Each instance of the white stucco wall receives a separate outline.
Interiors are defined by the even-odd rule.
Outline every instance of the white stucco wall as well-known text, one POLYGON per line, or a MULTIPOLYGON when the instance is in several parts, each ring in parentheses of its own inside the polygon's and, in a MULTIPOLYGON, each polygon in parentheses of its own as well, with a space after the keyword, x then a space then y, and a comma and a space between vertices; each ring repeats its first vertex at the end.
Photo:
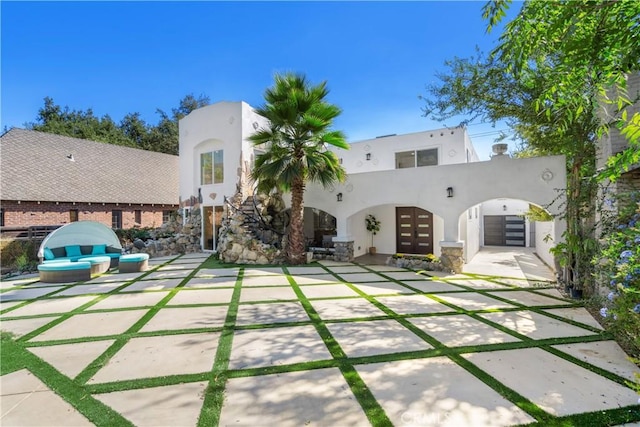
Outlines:
POLYGON ((342 160, 342 164, 348 174, 352 174, 395 169, 395 153, 406 151, 438 148, 438 165, 461 163, 467 163, 467 150, 470 150, 471 161, 478 161, 478 157, 472 145, 465 128, 456 127, 451 129, 446 128, 400 135, 393 135, 361 141, 351 142, 349 150, 331 148, 342 160), (370 160, 366 160, 366 154, 370 154, 370 160))
MULTIPOLYGON (((489 161, 433 167, 414 168, 355 174, 350 175, 345 183, 337 185, 331 192, 314 185, 308 185, 305 199, 311 204, 319 206, 337 218, 338 238, 349 240, 358 234, 357 228, 348 225, 348 218, 373 206, 389 205, 396 206, 416 206, 425 209, 442 218, 444 222, 443 241, 458 241, 458 219, 468 208, 488 200, 500 198, 524 199, 538 205, 546 206, 561 195, 566 183, 564 156, 537 157, 522 159, 512 159, 506 156, 500 156, 489 161), (448 199, 446 191, 447 187, 454 188, 454 196, 448 199), (337 202, 336 193, 343 193, 343 202, 337 202)), ((557 225, 554 230, 555 239, 559 239, 565 228, 561 221, 557 220, 557 225)), ((559 201, 549 208, 551 214, 559 214, 559 201)))
POLYGON ((256 114, 250 106, 243 102, 220 102, 193 111, 179 122, 180 178, 180 195, 182 200, 186 200, 191 196, 197 196, 199 187, 201 188, 204 206, 222 206, 225 196, 230 197, 235 193, 238 180, 238 169, 243 152, 245 160, 250 161, 253 150, 253 146, 247 139, 258 127, 266 124, 266 120, 256 114), (217 149, 224 149, 224 182, 220 184, 200 185, 200 154, 217 149))
POLYGON ((465 262, 470 261, 480 249, 481 235, 481 222, 482 218, 481 213, 481 205, 476 205, 467 209, 460 217, 459 221, 464 223, 464 232, 461 227, 460 234, 460 238, 465 240, 464 252, 465 262))
POLYGON ((553 238, 554 234, 554 224, 551 220, 547 222, 536 222, 535 247, 535 253, 549 266, 555 270, 554 258, 549 249, 556 245, 553 238))

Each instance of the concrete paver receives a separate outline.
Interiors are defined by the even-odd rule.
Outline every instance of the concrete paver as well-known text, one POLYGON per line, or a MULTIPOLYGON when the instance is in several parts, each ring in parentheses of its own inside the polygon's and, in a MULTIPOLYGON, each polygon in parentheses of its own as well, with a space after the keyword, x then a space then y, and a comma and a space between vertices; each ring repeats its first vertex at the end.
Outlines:
POLYGON ((414 314, 437 313, 442 313, 454 311, 453 309, 430 298, 423 295, 405 295, 401 296, 379 297, 375 299, 398 314, 414 314))
POLYGON ((359 365, 356 369, 384 409, 394 425, 435 426, 501 426, 528 423, 535 420, 462 368, 446 357, 436 357, 431 359, 403 360, 394 362, 359 365))
POLYGON ((499 343, 520 341, 519 339, 466 315, 449 315, 445 316, 432 316, 424 318, 411 318, 409 321, 431 336, 438 340, 448 347, 452 347, 493 344, 499 343))
POLYGON ((229 365, 229 369, 237 369, 263 367, 331 359, 331 355, 314 327, 310 326, 299 326, 252 330, 237 331, 234 337, 229 365))
POLYGON ((412 294, 416 292, 405 287, 392 282, 372 282, 370 283, 357 283, 352 285, 364 293, 371 296, 378 295, 401 294, 412 294))
POLYGON ((3 331, 10 332, 16 337, 20 337, 32 332, 41 327, 58 318, 58 316, 51 317, 43 317, 22 319, 10 320, 1 320, 0 325, 3 331))
POLYGON ((8 301, 25 300, 29 300, 37 298, 45 295, 49 294, 64 288, 60 286, 58 287, 50 287, 32 288, 12 289, 7 291, 0 294, 0 301, 4 302, 8 301))
POLYGON ((530 348, 528 349, 495 351, 488 353, 479 353, 462 355, 468 360, 488 373, 501 382, 526 397, 546 411, 555 415, 566 415, 579 412, 603 410, 636 404, 639 396, 632 390, 540 349, 530 348), (512 374, 517 371, 517 375, 512 374))
POLYGON ((4 315, 3 318, 9 316, 25 316, 46 314, 65 313, 74 309, 95 299, 95 296, 79 296, 81 297, 41 299, 31 302, 4 315))
POLYGON ((593 335, 595 333, 586 329, 566 323, 557 320, 532 311, 516 311, 514 312, 504 312, 486 313, 480 314, 480 316, 517 332, 530 338, 539 339, 565 337, 593 335))
POLYGON ((93 395, 99 400, 118 411, 122 415, 136 426, 145 427, 172 426, 196 426, 203 402, 206 382, 198 382, 140 389, 129 390, 93 395))
POLYGON ((24 426, 28 425, 37 426, 45 425, 52 426, 93 426, 91 422, 60 397, 46 387, 41 381, 25 370, 21 370, 2 376, 2 391, 0 411, 0 420, 4 426, 24 426), (19 382, 19 387, 15 388, 11 385, 19 382))
POLYGON ((443 294, 437 296, 447 302, 465 310, 482 310, 502 308, 515 308, 513 304, 506 303, 482 294, 467 292, 460 292, 462 293, 443 294))
POLYGON ((280 275, 274 273, 269 275, 263 276, 251 276, 243 278, 243 286, 249 287, 256 286, 282 286, 289 285, 289 282, 286 276, 280 275))
POLYGON ((310 320, 306 312, 301 304, 297 302, 278 302, 266 304, 244 304, 239 306, 236 319, 236 325, 269 324, 295 322, 304 322, 310 320))
POLYGON ((225 321, 228 309, 228 306, 206 306, 204 307, 176 308, 170 307, 166 307, 158 311, 140 330, 140 332, 146 332, 166 330, 175 330, 205 328, 222 327, 225 321))
POLYGON ((350 357, 357 357, 386 354, 432 349, 432 346, 421 339, 394 320, 374 320, 376 321, 340 323, 327 324, 328 328, 345 353, 350 357))
POLYGON ((36 341, 59 340, 73 338, 114 335, 123 333, 128 329, 145 314, 148 310, 132 310, 130 311, 106 312, 98 312, 86 314, 77 314, 36 336, 32 341, 36 341))
POLYGON ((343 284, 339 284, 335 284, 323 285, 311 285, 301 286, 300 288, 307 298, 320 298, 343 297, 358 296, 358 293, 353 290, 347 286, 343 284))
POLYGON ((269 301, 298 300, 294 290, 289 286, 285 287, 266 287, 260 288, 256 287, 252 288, 242 288, 240 296, 240 302, 269 301))
POLYGON ((175 279, 148 280, 141 280, 129 285, 120 292, 146 291, 167 290, 172 289, 178 286, 183 280, 179 278, 175 279))
POLYGON ((427 293, 440 292, 457 292, 465 290, 458 286, 453 285, 449 283, 442 282, 436 281, 428 281, 406 281, 400 282, 405 285, 418 290, 418 291, 427 293))
POLYGON ((213 333, 187 334, 133 338, 115 355, 90 379, 88 383, 99 383, 141 378, 150 378, 171 375, 206 372, 212 369, 215 354, 220 333, 214 332, 213 333))
POLYGON ((162 292, 147 292, 125 293, 119 293, 108 296, 94 305, 90 306, 87 310, 116 309, 126 307, 144 307, 153 306, 168 295, 168 292, 160 291, 162 292))
POLYGON ((168 303, 168 305, 205 304, 228 304, 231 300, 233 293, 233 289, 229 288, 222 289, 181 289, 168 303))
POLYGON ((503 291, 501 292, 488 292, 489 295, 494 295, 521 304, 534 307, 535 306, 565 305, 573 302, 565 300, 560 300, 553 298, 540 295, 532 292, 524 291, 503 291))
POLYGON ((318 275, 309 275, 307 276, 299 275, 291 276, 298 285, 325 284, 330 284, 341 283, 339 279, 332 275, 328 274, 320 274, 318 275))
POLYGON ((94 360, 110 347, 115 342, 112 340, 85 342, 73 344, 67 344, 29 348, 29 351, 33 353, 54 367, 69 378, 73 378, 81 372, 94 360))
POLYGON ((268 426, 295 427, 308 425, 315 426, 356 426, 369 425, 366 416, 350 390, 339 370, 334 368, 269 375, 247 378, 235 378, 228 381, 225 391, 225 398, 220 419, 220 426, 268 426))
POLYGON ((382 316, 386 315, 384 312, 368 301, 360 298, 353 299, 329 300, 312 300, 311 304, 320 317, 325 320, 336 319, 360 318, 382 316))
MULTIPOLYGON (((26 342, 22 351, 30 352, 73 381, 60 388, 59 394, 88 392, 80 382, 93 375, 87 384, 98 386, 93 396, 138 426, 172 425, 196 426, 204 402, 222 401, 219 425, 370 425, 359 401, 367 389, 394 425, 509 425, 533 422, 533 418, 497 392, 503 383, 551 414, 569 415, 634 405, 638 396, 621 382, 639 372, 616 343, 596 334, 602 327, 583 307, 551 308, 576 302, 562 299, 557 289, 540 289, 547 274, 529 250, 498 253, 491 249, 469 264, 484 264, 484 273, 493 277, 442 274, 431 277, 388 266, 370 266, 324 261, 319 266, 286 268, 298 285, 290 286, 282 267, 245 267, 239 284, 241 267, 197 270, 195 277, 185 280, 209 254, 152 259, 150 272, 123 274, 111 272, 84 284, 45 286, 36 281, 20 289, 2 282, 1 328, 22 336, 95 299, 100 301, 26 342), (224 389, 206 387, 215 365, 217 374, 230 369, 224 389), (464 310, 496 310, 471 316, 459 313, 434 299, 440 299, 464 310), (155 313, 139 331, 120 336, 147 313, 155 313), (327 346, 333 341, 347 356, 335 361, 327 346), (484 372, 496 382, 485 383, 461 366, 484 372), (536 340, 557 338, 553 354, 536 340), (530 338, 524 341, 499 329, 500 325, 530 338), (622 377, 619 384, 600 374, 602 369, 622 377), (596 373, 569 361, 574 357, 593 366, 596 373), (68 298, 45 295, 67 287, 68 298), (511 343, 525 344, 528 348, 505 350, 511 343), (300 289, 309 302, 299 300, 294 289, 300 289), (236 286, 240 287, 239 301, 231 299, 236 286), (69 345, 44 341, 74 339, 69 345), (165 307, 158 305, 167 295, 173 295, 165 307), (89 365, 97 370, 77 377, 89 365), (110 347, 108 360, 97 359, 110 347), (389 315, 366 298, 390 310, 389 315), (101 292, 79 296, 92 288, 101 292), (120 335, 118 341, 99 337, 120 335), (439 355, 439 349, 451 354, 451 358, 439 355), (492 295, 523 306, 504 303, 492 295), (529 305, 549 308, 528 310, 529 305), (308 317, 307 308, 319 315, 308 317), (395 320, 393 312, 407 318, 395 320), (281 326, 283 322, 303 324, 281 326), (539 290, 535 294, 523 288, 539 290)), ((88 420, 24 370, 0 376, 2 425, 88 425, 88 420)), ((219 409, 209 406, 201 415, 211 417, 219 409)), ((32 277, 13 281, 21 284, 34 281, 32 277)))
POLYGON ((630 381, 636 380, 635 376, 638 372, 638 367, 630 361, 627 355, 615 341, 600 341, 594 342, 558 345, 553 347, 579 359, 628 379, 630 381))

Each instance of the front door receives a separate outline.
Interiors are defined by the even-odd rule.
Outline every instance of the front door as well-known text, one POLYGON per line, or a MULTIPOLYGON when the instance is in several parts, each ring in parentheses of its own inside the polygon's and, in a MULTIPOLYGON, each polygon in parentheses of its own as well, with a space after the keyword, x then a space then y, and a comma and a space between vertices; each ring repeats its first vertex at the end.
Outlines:
POLYGON ((433 214, 427 211, 416 207, 396 207, 396 222, 397 228, 396 233, 397 239, 396 250, 398 253, 419 254, 426 254, 433 253, 433 214))

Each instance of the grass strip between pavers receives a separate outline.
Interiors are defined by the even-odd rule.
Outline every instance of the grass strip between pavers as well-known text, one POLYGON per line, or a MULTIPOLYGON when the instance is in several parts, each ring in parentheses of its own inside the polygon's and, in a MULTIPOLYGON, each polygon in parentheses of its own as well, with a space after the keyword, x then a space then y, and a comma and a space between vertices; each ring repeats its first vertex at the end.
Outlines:
POLYGON ((224 392, 227 379, 227 372, 231 354, 235 327, 244 272, 244 268, 240 268, 221 335, 218 341, 218 345, 212 370, 208 377, 209 382, 204 395, 204 400, 198 420, 198 426, 203 427, 218 426, 224 401, 224 392))
POLYGON ((45 384, 49 388, 79 411, 84 416, 97 426, 111 427, 115 425, 122 426, 134 426, 131 422, 109 407, 93 397, 83 386, 65 376, 41 359, 22 347, 22 343, 10 340, 2 340, 2 367, 4 376, 5 364, 11 365, 12 370, 25 368, 45 384))
POLYGON ((381 427, 393 425, 384 410, 355 369, 351 363, 347 361, 346 355, 325 324, 288 271, 285 266, 284 269, 288 280, 308 315, 311 319, 318 333, 324 342, 333 358, 339 361, 339 368, 351 390, 372 425, 381 427))
MULTIPOLYGON (((235 326, 244 269, 240 267, 224 327, 181 330, 138 332, 201 269, 230 267, 210 257, 196 268, 123 334, 29 343, 25 341, 51 328, 137 281, 161 266, 157 266, 145 274, 116 288, 73 310, 56 322, 51 322, 18 339, 12 339, 3 333, 1 375, 27 368, 97 425, 132 425, 129 421, 93 397, 88 393, 104 393, 209 380, 198 424, 200 426, 214 426, 219 424, 227 379, 338 367, 372 425, 379 426, 392 425, 388 417, 357 372, 353 365, 446 356, 536 419, 537 423, 547 426, 592 425, 612 425, 640 421, 640 406, 636 405, 615 409, 557 417, 548 413, 464 358, 462 354, 526 348, 540 348, 617 383, 628 387, 626 379, 561 351, 549 346, 556 345, 611 340, 610 334, 595 327, 543 311, 549 309, 582 306, 567 300, 567 305, 530 307, 492 294, 496 289, 478 289, 450 282, 461 290, 432 292, 440 293, 472 292, 489 296, 497 300, 517 305, 513 308, 482 310, 466 310, 447 302, 428 292, 422 291, 374 270, 369 270, 391 282, 452 308, 455 312, 399 315, 322 265, 329 273, 387 314, 383 318, 396 320, 413 333, 435 347, 428 350, 348 358, 327 328, 327 323, 347 323, 370 318, 322 320, 288 271, 282 268, 311 321, 278 324, 235 326), (221 333, 212 372, 127 380, 89 385, 85 383, 132 338, 212 331, 221 333), (232 370, 228 369, 234 330, 295 326, 312 323, 330 351, 333 359, 307 362, 288 365, 232 370), (411 323, 409 318, 464 314, 520 339, 516 342, 454 347, 447 347, 411 323), (594 332, 595 335, 541 339, 532 339, 482 317, 479 313, 521 311, 525 309, 594 332), (26 348, 68 343, 75 343, 114 339, 115 343, 84 369, 75 379, 71 380, 30 352, 26 348)), ((500 277, 476 275, 467 275, 471 278, 491 281, 505 287, 496 290, 507 297, 511 290, 524 290, 562 301, 566 300, 529 289, 523 289, 511 284, 499 282, 500 277)), ((77 285, 73 284, 31 300, 36 301, 77 285)), ((113 312, 141 308, 131 308, 97 310, 94 312, 113 312)), ((26 305, 30 301, 3 310, 2 314, 26 305)), ((273 303, 271 300, 242 303, 244 304, 273 303)), ((430 280, 447 282, 446 278, 434 277, 430 280)), ((47 317, 53 314, 21 317, 47 317)), ((180 257, 169 260, 163 266, 180 257)), ((450 280, 465 280, 457 277, 450 280)))

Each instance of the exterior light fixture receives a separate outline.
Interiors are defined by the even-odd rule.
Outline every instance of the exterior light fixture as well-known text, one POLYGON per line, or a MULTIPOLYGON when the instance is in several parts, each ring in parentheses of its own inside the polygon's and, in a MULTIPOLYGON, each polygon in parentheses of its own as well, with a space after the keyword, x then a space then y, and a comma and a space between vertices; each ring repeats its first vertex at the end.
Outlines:
POLYGON ((343 194, 342 193, 338 193, 337 196, 337 202, 341 202, 343 198, 343 194))
POLYGON ((366 153, 366 160, 369 161, 371 160, 371 153, 366 153))
POLYGON ((446 190, 447 192, 447 196, 448 198, 452 198, 453 196, 453 189, 452 187, 448 187, 446 190))
POLYGON ((503 205, 503 211, 507 211, 507 205, 503 205))
POLYGON ((201 188, 198 188, 198 203, 202 204, 203 200, 201 192, 201 188))

